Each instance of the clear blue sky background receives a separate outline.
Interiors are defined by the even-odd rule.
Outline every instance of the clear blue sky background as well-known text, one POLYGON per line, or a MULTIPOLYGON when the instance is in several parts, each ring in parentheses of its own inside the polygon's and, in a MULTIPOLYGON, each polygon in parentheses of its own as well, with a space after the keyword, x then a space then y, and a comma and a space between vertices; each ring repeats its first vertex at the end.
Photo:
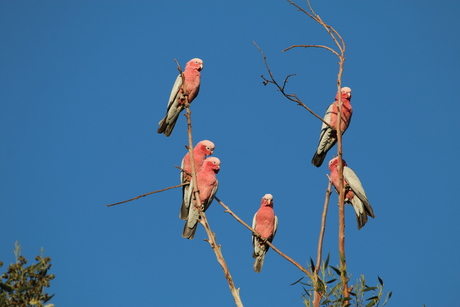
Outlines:
MULTIPOLYGON (((192 105, 195 142, 208 138, 216 144, 215 156, 221 159, 219 198, 249 224, 265 193, 273 193, 280 226, 274 244, 302 265, 315 256, 328 171, 325 163, 319 170, 309 163, 317 144, 321 122, 302 108, 282 97, 273 86, 263 86, 260 74, 268 75, 254 41, 264 50, 275 76, 281 81, 287 74, 296 73, 287 87, 321 116, 334 97, 336 88, 337 60, 330 52, 317 49, 280 51, 294 44, 333 44, 323 28, 285 2, 280 1, 0 1, 0 226, 0 259, 7 265, 14 260, 14 241, 18 240, 30 261, 44 247, 45 255, 52 257, 54 279, 48 292, 57 294, 52 301, 57 306, 234 306, 225 278, 200 226, 193 241, 181 238, 183 223, 178 217, 182 193, 178 188, 108 209, 105 205, 178 184, 180 163, 187 143, 185 119, 182 115, 171 138, 156 133, 158 121, 163 117, 169 92, 177 75, 175 59, 182 65, 195 56, 204 59, 201 92, 192 105)), ((358 232, 352 207, 347 207, 346 250, 352 282, 364 273, 370 286, 377 284, 377 275, 385 281, 385 289, 394 293, 388 306, 447 306, 458 302, 456 287, 460 255, 458 187, 459 121, 460 108, 458 103, 460 30, 458 1, 312 1, 317 13, 340 32, 347 44, 347 62, 342 82, 353 89, 353 119, 344 139, 344 157, 361 178, 377 217, 358 232)), ((207 212, 245 306, 302 306, 300 285, 289 285, 304 275, 270 249, 262 273, 253 273, 251 233, 239 224, 216 201, 207 212)), ((337 196, 332 194, 324 250, 331 253, 331 264, 337 264, 337 196)))

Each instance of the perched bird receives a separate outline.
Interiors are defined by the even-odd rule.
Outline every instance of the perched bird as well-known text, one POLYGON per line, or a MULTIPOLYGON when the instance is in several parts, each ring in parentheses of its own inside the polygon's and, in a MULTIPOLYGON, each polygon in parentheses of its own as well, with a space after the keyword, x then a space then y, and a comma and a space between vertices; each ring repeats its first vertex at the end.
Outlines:
MULTIPOLYGON (((346 164, 345 160, 341 160, 343 161, 343 177, 345 189, 345 202, 351 205, 354 209, 356 213, 358 229, 360 229, 366 224, 368 220, 368 216, 375 218, 373 210, 368 200, 362 185, 359 179, 354 171, 350 168, 346 164)), ((340 183, 338 169, 338 156, 329 161, 330 179, 337 191, 339 191, 339 185, 340 183)))
POLYGON ((258 273, 261 271, 264 262, 264 258, 269 248, 269 247, 265 240, 271 243, 275 236, 277 229, 278 223, 278 219, 274 212, 273 207, 273 197, 271 194, 267 194, 262 197, 260 209, 256 212, 253 218, 252 228, 262 236, 263 240, 254 235, 252 237, 252 242, 254 249, 252 257, 256 259, 254 263, 254 271, 258 273))
MULTIPOLYGON (((191 179, 192 169, 188 151, 182 160, 181 167, 183 171, 181 173, 181 182, 184 183, 189 182, 189 184, 182 187, 182 191, 183 199, 181 208, 180 213, 180 219, 186 220, 188 216, 191 199, 193 188, 191 179)), ((207 156, 212 155, 215 148, 214 143, 208 140, 203 140, 196 144, 193 150, 194 161, 195 171, 198 172, 201 168, 204 161, 207 156)))
MULTIPOLYGON (((321 128, 320 139, 315 153, 312 159, 312 164, 317 167, 321 166, 325 158, 327 153, 337 142, 337 132, 335 129, 337 125, 339 108, 338 95, 337 94, 334 102, 329 106, 323 119, 327 123, 331 126, 331 127, 323 123, 321 128), (330 128, 334 127, 334 129, 330 128)), ((341 90, 342 108, 342 112, 340 129, 342 134, 346 131, 350 123, 352 115, 352 107, 350 103, 351 97, 351 89, 348 87, 343 87, 341 90)))
POLYGON ((164 133, 168 137, 169 137, 176 123, 178 116, 185 107, 186 100, 185 93, 188 93, 188 103, 191 103, 197 97, 200 87, 200 72, 203 67, 203 61, 198 58, 194 58, 187 63, 183 73, 184 81, 180 73, 178 77, 177 77, 171 92, 166 111, 166 115, 159 123, 158 133, 164 133), (185 84, 184 87, 183 80, 185 84))
MULTIPOLYGON (((207 210, 212 202, 215 195, 218 189, 218 182, 216 175, 220 169, 220 160, 215 157, 209 157, 204 160, 201 170, 197 174, 197 187, 200 197, 199 204, 201 207, 203 212, 207 210)), ((185 223, 182 235, 184 238, 193 239, 194 235, 195 234, 200 213, 196 206, 192 197, 191 203, 189 209, 189 213, 185 223)))

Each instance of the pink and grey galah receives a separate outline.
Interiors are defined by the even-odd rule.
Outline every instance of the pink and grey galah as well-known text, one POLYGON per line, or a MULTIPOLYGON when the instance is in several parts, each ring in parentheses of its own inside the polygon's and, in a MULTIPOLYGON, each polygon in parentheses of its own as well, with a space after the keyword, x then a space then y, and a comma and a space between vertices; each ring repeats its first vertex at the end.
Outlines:
MULTIPOLYGON (((338 94, 337 94, 334 102, 329 106, 323 119, 329 126, 324 123, 322 124, 319 142, 315 153, 312 159, 312 164, 317 167, 321 166, 328 152, 337 142, 337 131, 335 130, 337 126, 338 120, 339 107, 338 94), (334 129, 330 128, 334 126, 334 129)), ((342 134, 346 131, 350 123, 352 115, 352 107, 350 102, 351 98, 351 90, 348 86, 341 89, 342 111, 340 129, 342 134)))
MULTIPOLYGON (((373 210, 368 200, 363 187, 358 177, 354 171, 347 166, 346 162, 342 158, 343 164, 343 179, 345 190, 345 202, 351 205, 354 209, 356 214, 358 229, 360 229, 368 222, 368 216, 375 218, 373 210)), ((337 191, 339 191, 339 186, 340 182, 338 168, 339 159, 336 157, 329 161, 330 179, 337 191)))
POLYGON ((198 58, 194 58, 187 63, 183 73, 183 78, 180 73, 173 86, 169 99, 165 116, 159 123, 158 133, 164 133, 168 138, 173 130, 179 115, 184 108, 187 100, 189 104, 197 97, 200 87, 200 72, 203 67, 203 61, 198 58))
POLYGON ((189 208, 189 212, 184 227, 182 235, 184 238, 193 239, 200 216, 200 210, 205 211, 208 209, 211 204, 218 189, 218 182, 216 175, 220 169, 220 160, 215 157, 207 157, 204 161, 200 170, 196 175, 197 189, 199 192, 199 203, 196 205, 193 195, 189 208), (202 207, 199 210, 197 205, 202 207))
POLYGON ((252 256, 255 260, 254 265, 254 271, 258 273, 261 271, 264 261, 265 255, 269 249, 268 244, 264 241, 272 242, 275 236, 277 230, 278 224, 278 219, 274 212, 273 205, 273 197, 271 194, 267 194, 262 197, 260 209, 256 212, 253 218, 252 228, 264 239, 262 239, 254 235, 252 237, 252 242, 254 250, 252 256))
MULTIPOLYGON (((190 154, 188 151, 182 160, 181 167, 183 171, 181 171, 181 182, 184 183, 189 182, 189 184, 182 187, 182 191, 183 199, 181 208, 180 213, 180 219, 186 220, 188 216, 190 204, 192 198, 193 184, 191 179, 192 169, 190 158, 190 154)), ((193 150, 194 164, 195 170, 196 172, 200 171, 203 163, 206 157, 213 154, 215 147, 214 143, 208 140, 204 140, 197 143, 193 150)))

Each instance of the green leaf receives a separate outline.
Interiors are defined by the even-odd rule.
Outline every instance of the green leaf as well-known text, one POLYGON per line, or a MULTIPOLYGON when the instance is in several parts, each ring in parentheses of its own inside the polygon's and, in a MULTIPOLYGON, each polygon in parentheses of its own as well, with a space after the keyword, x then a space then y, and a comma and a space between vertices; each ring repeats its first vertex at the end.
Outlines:
POLYGON ((378 287, 367 287, 362 291, 365 292, 378 289, 378 287))
POLYGON ((315 289, 319 292, 324 293, 325 291, 325 286, 323 281, 318 277, 318 278, 315 289))
POLYGON ((28 287, 22 287, 17 290, 17 292, 21 293, 22 292, 26 291, 27 290, 33 289, 35 287, 30 287, 32 286, 28 287))
POLYGON ((332 288, 329 292, 329 295, 332 295, 338 288, 339 286, 340 288, 341 283, 338 283, 337 285, 332 288))
POLYGON ((365 306, 368 307, 372 307, 376 305, 376 303, 377 302, 373 301, 369 303, 365 306))
POLYGON ((340 276, 341 275, 341 271, 338 269, 332 266, 329 267, 334 270, 336 273, 336 274, 340 276))
POLYGON ((326 282, 326 284, 329 284, 334 282, 338 279, 335 278, 333 279, 332 279, 326 282))
POLYGON ((44 300, 43 299, 43 303, 45 303, 52 299, 55 295, 54 293, 53 295, 52 295, 48 298, 44 300))
POLYGON ((366 301, 378 299, 378 296, 375 296, 371 297, 365 300, 368 300, 366 301))
POLYGON ((378 280, 381 285, 384 286, 383 280, 378 276, 378 280))
POLYGON ((3 283, 0 283, 0 288, 6 291, 10 292, 12 291, 12 287, 3 283))
POLYGON ((294 285, 301 281, 305 276, 302 277, 293 283, 289 285, 294 285))
POLYGON ((304 291, 304 296, 306 294, 309 298, 311 296, 308 290, 304 287, 302 287, 304 291))
POLYGON ((328 254, 325 261, 324 267, 327 268, 329 264, 330 257, 330 253, 328 253, 328 254))

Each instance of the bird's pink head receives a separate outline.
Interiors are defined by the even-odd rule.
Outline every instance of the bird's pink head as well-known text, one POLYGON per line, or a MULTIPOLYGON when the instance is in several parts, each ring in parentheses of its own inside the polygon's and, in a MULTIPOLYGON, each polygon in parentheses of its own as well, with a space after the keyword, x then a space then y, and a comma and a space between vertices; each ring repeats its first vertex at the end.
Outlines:
POLYGON ((218 173, 220 169, 220 160, 216 157, 209 157, 205 159, 203 163, 202 169, 206 168, 209 169, 214 170, 215 173, 218 173))
POLYGON ((194 69, 198 69, 196 70, 201 71, 203 68, 203 62, 202 60, 198 58, 193 58, 195 59, 191 59, 186 65, 186 70, 187 68, 194 69))
MULTIPOLYGON (((351 98, 351 92, 352 92, 351 88, 347 87, 342 87, 341 90, 341 95, 342 99, 346 99, 350 100, 351 98)), ((338 95, 336 95, 336 100, 338 99, 338 95)))
MULTIPOLYGON (((329 170, 331 170, 331 171, 335 168, 337 167, 339 160, 339 158, 337 157, 334 158, 329 161, 329 170)), ((346 166, 347 165, 345 160, 342 159, 343 163, 343 166, 346 166)))
POLYGON ((269 207, 273 206, 273 196, 270 194, 266 194, 262 197, 261 206, 271 206, 269 207))
POLYGON ((212 155, 215 148, 215 147, 214 143, 208 140, 202 140, 204 141, 200 141, 196 146, 196 148, 198 148, 204 152, 207 156, 210 155, 212 155))

